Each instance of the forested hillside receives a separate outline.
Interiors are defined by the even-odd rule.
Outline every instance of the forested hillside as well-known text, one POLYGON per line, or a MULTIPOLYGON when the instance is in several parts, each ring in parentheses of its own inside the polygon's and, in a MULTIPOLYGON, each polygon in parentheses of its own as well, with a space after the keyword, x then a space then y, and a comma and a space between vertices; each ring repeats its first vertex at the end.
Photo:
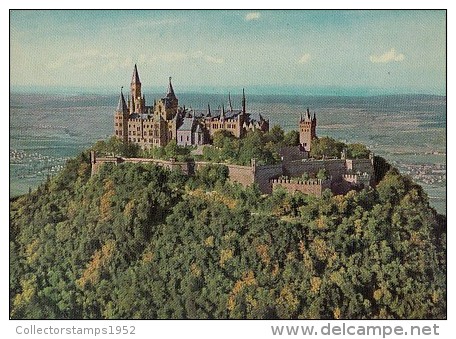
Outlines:
POLYGON ((428 200, 422 189, 393 169, 386 174, 375 190, 353 191, 344 196, 334 196, 328 191, 320 198, 278 191, 265 197, 254 187, 245 189, 226 181, 227 172, 225 166, 209 166, 192 178, 148 164, 104 165, 98 174, 90 178, 89 156, 85 153, 68 162, 64 170, 34 191, 10 202, 10 317, 15 318, 217 318, 303 318, 307 319, 418 318, 446 318, 446 220, 429 207, 428 200))

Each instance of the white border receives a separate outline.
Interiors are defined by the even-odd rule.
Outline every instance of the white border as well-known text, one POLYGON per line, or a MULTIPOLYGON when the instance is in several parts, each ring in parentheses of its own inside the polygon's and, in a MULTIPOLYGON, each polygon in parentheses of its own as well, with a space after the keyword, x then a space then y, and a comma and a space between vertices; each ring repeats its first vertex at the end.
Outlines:
MULTIPOLYGON (((322 321, 174 321, 18 321, 9 321, 8 293, 9 289, 8 273, 8 260, 9 254, 7 240, 9 236, 8 228, 9 180, 8 166, 0 166, 0 174, 4 189, 0 192, 2 229, 1 234, 2 244, 0 248, 2 275, 0 289, 4 295, 0 307, 0 320, 2 337, 17 337, 16 327, 32 324, 43 326, 105 326, 132 325, 137 327, 135 338, 187 338, 195 336, 202 338, 262 338, 272 336, 270 325, 305 325, 314 324, 318 327, 322 321)), ((453 15, 454 1, 435 0, 431 2, 422 0, 408 1, 401 0, 367 1, 363 0, 347 1, 313 1, 302 4, 295 1, 281 0, 280 9, 295 9, 298 4, 308 9, 419 9, 447 9, 448 55, 447 59, 449 64, 454 50, 453 23, 455 16, 453 15)), ((82 0, 77 2, 49 1, 14 1, 6 0, 1 3, 2 10, 0 14, 1 40, 4 51, 2 55, 3 76, 0 81, 3 112, 9 112, 9 80, 7 76, 9 68, 9 8, 22 9, 65 8, 85 9, 112 8, 124 8, 131 3, 116 1, 107 2, 82 0)), ((454 251, 451 244, 454 239, 452 228, 454 218, 451 208, 453 200, 452 195, 455 179, 448 173, 448 223, 448 321, 349 321, 350 324, 372 325, 377 326, 384 324, 404 326, 438 324, 441 338, 454 338, 454 326, 455 316, 453 300, 454 272, 454 251)), ((139 8, 148 8, 152 6, 157 9, 177 8, 200 9, 206 8, 231 9, 275 9, 278 2, 252 1, 246 2, 237 0, 220 2, 203 1, 158 3, 141 0, 134 3, 139 8)), ((455 88, 451 86, 454 76, 451 65, 449 65, 447 98, 449 98, 447 109, 448 115, 447 127, 450 132, 454 122, 454 113, 452 100, 455 88)), ((5 116, 1 129, 2 143, 1 154, 5 159, 9 159, 9 126, 5 116)), ((448 133, 447 147, 448 157, 448 172, 453 169, 453 148, 455 140, 452 133, 448 133)), ((44 335, 35 335, 30 337, 42 338, 44 335)), ((340 325, 332 320, 331 324, 340 325)))

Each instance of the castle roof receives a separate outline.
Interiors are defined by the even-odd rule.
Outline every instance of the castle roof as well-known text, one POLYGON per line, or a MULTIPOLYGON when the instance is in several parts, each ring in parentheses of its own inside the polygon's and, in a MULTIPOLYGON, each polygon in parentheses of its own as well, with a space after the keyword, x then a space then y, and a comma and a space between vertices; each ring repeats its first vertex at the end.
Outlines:
POLYGON ((129 115, 129 119, 140 119, 145 120, 150 119, 150 115, 147 114, 133 113, 129 115))
POLYGON ((137 66, 135 63, 134 67, 131 83, 134 84, 141 84, 137 68, 137 66))
POLYGON ((177 129, 180 131, 191 131, 193 130, 193 126, 195 121, 193 117, 184 117, 182 125, 177 129))
POLYGON ((166 97, 169 98, 174 98, 176 97, 174 91, 171 80, 173 78, 169 77, 169 83, 167 92, 166 97))
POLYGON ((126 102, 123 94, 121 89, 121 91, 117 107, 116 112, 126 113, 128 110, 126 102))

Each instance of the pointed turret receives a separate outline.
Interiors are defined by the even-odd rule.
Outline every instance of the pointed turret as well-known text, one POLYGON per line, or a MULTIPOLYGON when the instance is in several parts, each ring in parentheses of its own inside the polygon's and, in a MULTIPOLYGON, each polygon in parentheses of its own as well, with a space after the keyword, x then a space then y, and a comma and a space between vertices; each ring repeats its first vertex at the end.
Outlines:
POLYGON ((244 88, 243 87, 242 100, 242 113, 245 114, 246 112, 246 101, 244 88))
POLYGON ((124 114, 128 112, 128 107, 127 105, 122 91, 123 87, 122 86, 119 99, 117 107, 116 112, 122 113, 124 114))
POLYGON ((307 120, 308 118, 310 121, 311 117, 309 108, 308 107, 306 112, 307 116, 307 120))
POLYGON ((211 112, 210 105, 208 102, 207 111, 207 117, 210 117, 211 116, 211 112))
POLYGON ((137 66, 135 63, 134 67, 131 83, 132 84, 141 84, 137 68, 137 66))
POLYGON ((316 114, 314 111, 313 118, 312 120, 316 120, 316 114))
POLYGON ((139 114, 142 110, 141 95, 141 84, 137 68, 137 66, 135 63, 130 87, 131 100, 130 109, 130 113, 138 112, 139 114))
POLYGON ((174 98, 176 97, 174 91, 171 80, 173 79, 170 76, 169 78, 169 83, 167 92, 166 96, 169 98, 174 98))
POLYGON ((233 110, 231 99, 230 93, 229 91, 228 100, 230 112, 234 111, 233 110))

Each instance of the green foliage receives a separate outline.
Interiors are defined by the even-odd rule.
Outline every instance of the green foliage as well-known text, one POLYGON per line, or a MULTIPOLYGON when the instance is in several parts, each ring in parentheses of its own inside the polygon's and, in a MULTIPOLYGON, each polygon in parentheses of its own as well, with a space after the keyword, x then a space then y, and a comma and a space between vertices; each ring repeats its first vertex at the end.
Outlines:
POLYGON ((325 169, 321 169, 317 172, 316 177, 316 178, 321 180, 325 180, 329 178, 329 176, 326 170, 325 169))
POLYGON ((191 186, 194 188, 201 187, 207 190, 212 190, 218 187, 223 187, 228 177, 229 171, 228 167, 224 165, 210 164, 203 167, 197 171, 195 177, 190 179, 192 182, 191 186))
POLYGON ((277 138, 280 139, 281 132, 281 128, 272 128, 272 134, 262 132, 257 130, 248 132, 244 138, 240 139, 235 138, 232 134, 226 131, 220 131, 214 134, 213 142, 213 146, 206 146, 203 150, 203 159, 208 161, 221 162, 225 162, 248 166, 254 157, 259 164, 273 164, 279 161, 278 149, 282 142, 276 143, 277 138))
POLYGON ((347 154, 349 158, 354 159, 368 159, 369 157, 370 152, 368 148, 364 145, 359 143, 352 143, 354 144, 349 144, 346 146, 347 150, 347 154))
POLYGON ((374 156, 374 163, 375 177, 377 181, 381 181, 384 177, 385 175, 391 168, 390 164, 383 158, 379 156, 374 156))
MULTIPOLYGON (((394 318, 441 319, 446 318, 446 219, 429 207, 428 198, 420 187, 394 170, 388 171, 375 190, 352 191, 343 197, 326 193, 320 198, 277 190, 271 195, 263 196, 255 186, 247 188, 228 182, 226 166, 213 165, 202 168, 194 178, 150 164, 104 164, 92 178, 85 153, 68 162, 64 170, 27 195, 12 200, 10 204, 10 306, 12 318, 66 318, 77 319, 124 318, 269 319, 273 318, 336 319, 394 318)), ((262 138, 254 134, 249 142, 256 145, 262 138)))
POLYGON ((130 143, 123 143, 122 140, 114 136, 106 141, 102 140, 98 142, 90 149, 94 151, 99 155, 109 155, 129 157, 137 157, 140 151, 140 147, 136 144, 130 143))
POLYGON ((297 146, 300 144, 299 141, 299 132, 295 130, 293 130, 288 132, 287 132, 284 137, 284 146, 297 146))
POLYGON ((320 159, 324 157, 334 157, 339 158, 342 151, 346 145, 345 144, 334 139, 329 137, 323 137, 312 140, 310 155, 314 158, 320 159))

